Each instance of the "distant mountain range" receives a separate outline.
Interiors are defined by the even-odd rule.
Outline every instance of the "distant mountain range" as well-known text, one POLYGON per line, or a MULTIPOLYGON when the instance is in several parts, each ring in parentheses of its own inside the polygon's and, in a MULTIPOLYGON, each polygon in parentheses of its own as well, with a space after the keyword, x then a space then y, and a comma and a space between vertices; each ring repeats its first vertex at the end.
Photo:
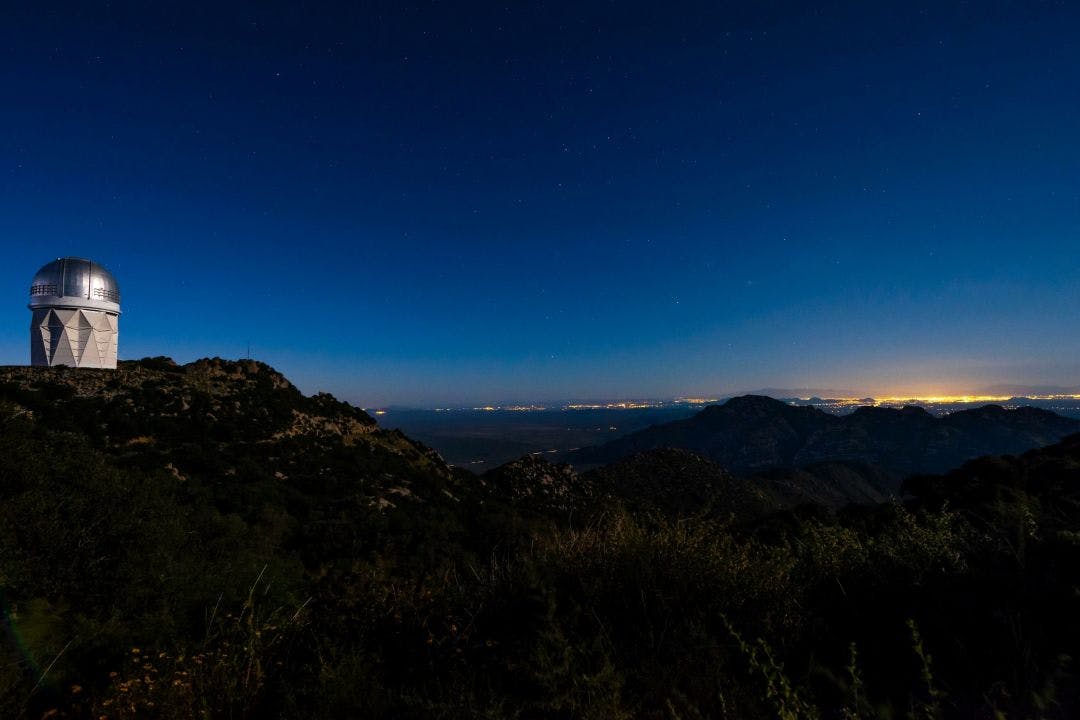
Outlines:
MULTIPOLYGON (((721 398, 750 395, 763 396, 774 398, 864 398, 871 399, 887 395, 891 397, 908 397, 915 399, 921 396, 914 394, 907 396, 894 392, 871 392, 866 390, 813 388, 777 388, 771 387, 741 392, 736 395, 727 393, 720 395, 721 398)), ((1053 395, 1080 395, 1080 386, 1025 385, 1013 383, 998 383, 968 391, 943 393, 949 395, 961 395, 1003 397, 1020 399, 1053 395)))
POLYGON ((1034 397, 1052 395, 1075 395, 1080 394, 1080 386, 1037 386, 1006 384, 996 384, 976 391, 976 395, 1010 396, 1017 398, 1034 397))
POLYGON ((839 462, 880 490, 898 486, 902 479, 912 474, 945 472, 975 457, 992 454, 1015 454, 1059 441, 1066 436, 1080 431, 1080 421, 1045 410, 1030 407, 1008 410, 994 404, 935 417, 919 407, 889 408, 863 407, 846 416, 836 416, 813 407, 795 406, 767 397, 750 395, 734 398, 721 405, 709 406, 690 418, 646 428, 598 446, 581 449, 570 454, 568 460, 580 469, 608 464, 631 455, 660 448, 677 448, 697 453, 736 474, 743 475, 794 468, 820 476, 826 463, 833 465, 827 476, 835 475, 839 462))

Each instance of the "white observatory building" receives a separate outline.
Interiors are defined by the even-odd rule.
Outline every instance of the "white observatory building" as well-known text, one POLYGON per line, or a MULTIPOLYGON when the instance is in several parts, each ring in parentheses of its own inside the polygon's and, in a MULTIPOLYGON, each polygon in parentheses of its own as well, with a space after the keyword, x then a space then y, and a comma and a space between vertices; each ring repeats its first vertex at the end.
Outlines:
POLYGON ((84 368, 117 368, 118 320, 120 313, 120 297, 118 282, 107 269, 87 259, 68 257, 49 262, 37 272, 31 283, 29 309, 33 312, 30 330, 31 360, 32 366, 50 366, 63 365, 84 368))

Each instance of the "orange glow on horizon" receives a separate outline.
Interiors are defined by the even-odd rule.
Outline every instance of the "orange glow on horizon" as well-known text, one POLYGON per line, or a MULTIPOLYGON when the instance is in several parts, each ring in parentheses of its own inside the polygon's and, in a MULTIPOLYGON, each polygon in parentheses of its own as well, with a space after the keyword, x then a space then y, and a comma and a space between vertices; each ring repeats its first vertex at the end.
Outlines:
MULTIPOLYGON (((1049 401, 1061 400, 1070 401, 1080 401, 1080 394, 1020 395, 986 395, 964 394, 898 394, 887 396, 877 396, 869 395, 859 398, 825 398, 843 405, 866 405, 879 406, 909 403, 940 404, 951 404, 1002 403, 1019 397, 1026 400, 1049 401)), ((811 398, 799 398, 804 401, 811 398)))

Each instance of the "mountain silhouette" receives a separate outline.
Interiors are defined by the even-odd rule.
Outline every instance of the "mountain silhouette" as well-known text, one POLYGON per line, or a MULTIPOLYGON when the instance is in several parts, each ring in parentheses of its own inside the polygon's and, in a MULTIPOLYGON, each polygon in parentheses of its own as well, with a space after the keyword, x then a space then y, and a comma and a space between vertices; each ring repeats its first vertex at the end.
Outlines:
MULTIPOLYGON (((1080 430, 1080 421, 1031 407, 1009 410, 995 404, 957 412, 939 418, 918 407, 889 408, 863 407, 846 416, 837 416, 809 406, 795 406, 764 396, 743 396, 706 408, 690 418, 647 428, 601 445, 577 450, 567 458, 574 466, 586 468, 609 463, 634 454, 661 448, 676 448, 690 451, 715 462, 734 473, 743 475, 785 468, 820 468, 822 463, 839 463, 874 468, 873 473, 883 473, 894 486, 911 474, 944 472, 980 455, 1014 454, 1053 443, 1080 430)), ((880 476, 871 485, 882 482, 880 476)))

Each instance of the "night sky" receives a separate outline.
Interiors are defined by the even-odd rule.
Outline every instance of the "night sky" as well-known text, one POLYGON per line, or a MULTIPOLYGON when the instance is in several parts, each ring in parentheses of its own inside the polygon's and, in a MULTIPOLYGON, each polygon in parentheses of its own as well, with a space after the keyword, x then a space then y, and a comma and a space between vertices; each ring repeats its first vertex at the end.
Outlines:
POLYGON ((27 289, 37 267, 60 255, 90 256, 116 273, 123 292, 120 358, 168 355, 180 360, 251 355, 282 370, 305 391, 327 390, 362 405, 721 394, 764 387, 845 389, 880 394, 974 391, 996 383, 1076 386, 1080 371, 1080 8, 1063 3, 861 2, 844 3, 658 3, 219 3, 155 2, 5 3, 0 13, 0 364, 29 363, 27 289))

